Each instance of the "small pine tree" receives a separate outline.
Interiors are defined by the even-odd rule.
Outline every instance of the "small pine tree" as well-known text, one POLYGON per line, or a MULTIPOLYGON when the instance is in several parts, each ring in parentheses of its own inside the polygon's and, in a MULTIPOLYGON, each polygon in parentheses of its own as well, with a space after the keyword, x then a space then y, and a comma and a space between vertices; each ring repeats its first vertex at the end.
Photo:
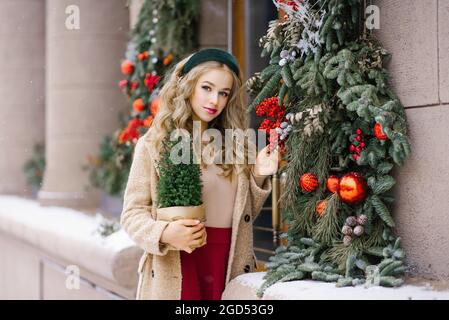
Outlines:
POLYGON ((157 188, 158 192, 158 204, 159 208, 179 206, 198 206, 202 204, 201 197, 202 193, 201 170, 199 164, 193 163, 194 156, 192 144, 188 138, 189 143, 184 139, 172 141, 167 138, 163 142, 163 148, 158 166, 160 178, 157 188), (172 148, 179 144, 184 144, 182 150, 188 150, 187 154, 182 154, 182 159, 179 163, 172 160, 177 156, 172 148), (184 145, 188 143, 188 146, 184 145))

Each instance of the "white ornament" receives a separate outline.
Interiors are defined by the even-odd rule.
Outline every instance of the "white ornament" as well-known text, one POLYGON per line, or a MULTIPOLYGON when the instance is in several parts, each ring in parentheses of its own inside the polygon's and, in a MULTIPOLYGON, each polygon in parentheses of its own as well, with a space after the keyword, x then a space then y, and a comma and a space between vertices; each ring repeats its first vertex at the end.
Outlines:
POLYGON ((158 62, 158 59, 157 58, 153 58, 152 61, 153 65, 154 64, 158 62))
POLYGON ((285 59, 288 58, 289 54, 290 53, 286 50, 282 50, 280 54, 280 57, 285 59))
POLYGON ((158 18, 154 18, 153 17, 152 22, 156 24, 158 22, 158 18))
POLYGON ((283 58, 283 60, 282 58, 279 62, 279 66, 283 67, 287 62, 287 60, 283 58))
POLYGON ((156 42, 156 38, 151 38, 151 43, 155 43, 156 42))

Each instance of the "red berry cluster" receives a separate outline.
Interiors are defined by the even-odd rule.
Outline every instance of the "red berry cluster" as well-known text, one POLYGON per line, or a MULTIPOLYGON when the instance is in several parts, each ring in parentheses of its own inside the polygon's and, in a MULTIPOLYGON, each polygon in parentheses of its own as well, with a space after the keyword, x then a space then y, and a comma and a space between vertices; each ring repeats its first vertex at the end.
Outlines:
POLYGON ((120 144, 124 143, 128 141, 136 142, 137 140, 140 136, 139 127, 143 125, 143 121, 142 120, 138 118, 134 118, 128 122, 128 126, 124 129, 122 131, 119 136, 119 142, 120 144))
POLYGON ((349 149, 352 154, 353 159, 356 160, 359 156, 361 152, 365 147, 366 145, 364 140, 363 131, 359 128, 355 130, 357 135, 354 143, 350 145, 349 149))
POLYGON ((269 133, 270 131, 271 130, 276 128, 280 126, 281 120, 274 121, 269 119, 264 119, 259 128, 259 129, 264 130, 269 133))
POLYGON ((145 77, 144 82, 150 92, 153 91, 154 87, 157 85, 161 78, 160 76, 156 75, 152 75, 148 73, 146 73, 145 77))
MULTIPOLYGON (((277 133, 271 137, 270 131, 280 127, 281 122, 282 123, 285 116, 285 108, 283 104, 280 107, 278 104, 278 97, 272 97, 264 100, 263 102, 256 106, 256 114, 259 116, 266 116, 267 118, 263 120, 259 128, 261 130, 265 130, 267 133, 269 138, 271 149, 272 149, 276 142, 279 141, 279 134, 277 133)), ((278 144, 282 147, 283 143, 282 142, 278 144)))
POLYGON ((259 116, 264 116, 275 118, 276 120, 281 119, 283 118, 285 114, 285 110, 284 105, 279 106, 278 103, 278 97, 272 97, 266 99, 258 105, 256 107, 256 114, 259 116))

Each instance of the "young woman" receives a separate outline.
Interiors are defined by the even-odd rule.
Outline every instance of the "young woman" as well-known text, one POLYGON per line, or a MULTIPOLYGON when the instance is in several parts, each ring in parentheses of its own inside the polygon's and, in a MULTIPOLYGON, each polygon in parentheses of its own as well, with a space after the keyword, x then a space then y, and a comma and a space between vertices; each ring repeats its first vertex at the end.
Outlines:
MULTIPOLYGON (((271 190, 269 175, 274 174, 278 167, 278 155, 276 150, 270 153, 266 147, 258 153, 255 164, 247 163, 241 164, 231 163, 205 164, 200 160, 202 172, 202 198, 206 211, 206 223, 201 223, 195 220, 161 221, 156 218, 157 199, 156 188, 158 177, 157 163, 164 138, 174 129, 185 129, 192 134, 194 120, 200 124, 201 131, 212 128, 221 132, 224 141, 226 129, 247 129, 246 111, 242 97, 243 92, 238 63, 232 55, 220 49, 211 48, 200 51, 188 57, 177 64, 160 93, 159 110, 150 129, 137 142, 125 193, 121 223, 124 229, 144 251, 138 267, 139 277, 137 299, 166 299, 213 300, 220 299, 226 284, 237 275, 255 270, 256 262, 253 247, 252 225, 271 190), (207 243, 202 245, 207 234, 207 243)), ((248 144, 234 143, 231 150, 234 155, 243 149, 247 155, 248 144)))

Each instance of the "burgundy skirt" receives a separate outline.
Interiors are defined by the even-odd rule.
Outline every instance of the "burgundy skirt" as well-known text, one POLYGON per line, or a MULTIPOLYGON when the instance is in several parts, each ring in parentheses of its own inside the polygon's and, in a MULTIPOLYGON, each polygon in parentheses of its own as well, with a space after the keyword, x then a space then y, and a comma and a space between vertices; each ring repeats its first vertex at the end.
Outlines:
POLYGON ((207 241, 206 245, 196 249, 190 254, 184 251, 180 251, 181 263, 182 281, 181 300, 220 300, 225 287, 226 272, 228 262, 231 239, 232 228, 224 228, 206 227, 207 237, 207 241))

